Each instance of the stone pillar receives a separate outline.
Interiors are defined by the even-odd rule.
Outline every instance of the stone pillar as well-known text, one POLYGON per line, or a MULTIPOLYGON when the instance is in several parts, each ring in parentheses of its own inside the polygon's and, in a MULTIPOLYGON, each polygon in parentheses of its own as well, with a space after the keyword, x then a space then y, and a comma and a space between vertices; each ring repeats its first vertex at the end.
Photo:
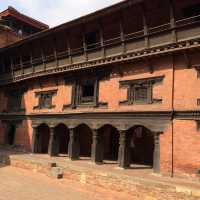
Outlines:
POLYGON ((78 137, 78 135, 75 131, 75 129, 71 128, 73 129, 69 129, 70 141, 69 139, 68 152, 69 158, 72 160, 77 160, 79 159, 80 149, 78 137))
POLYGON ((153 167, 154 173, 160 173, 160 133, 155 133, 154 136, 154 147, 153 162, 153 167))
POLYGON ((55 134, 54 127, 50 127, 50 136, 48 150, 48 154, 51 156, 56 156, 56 151, 55 153, 56 149, 55 134))
POLYGON ((92 150, 91 160, 93 160, 91 161, 97 164, 102 164, 103 160, 103 152, 102 139, 102 135, 97 131, 99 130, 94 129, 92 130, 93 134, 92 150))
POLYGON ((31 149, 32 153, 38 153, 38 136, 37 127, 31 127, 33 128, 32 135, 32 142, 31 149))
POLYGON ((119 144, 120 144, 119 146, 118 159, 118 163, 120 168, 124 168, 124 169, 129 167, 130 165, 130 150, 128 140, 128 134, 126 130, 121 130, 119 131, 120 135, 119 144))

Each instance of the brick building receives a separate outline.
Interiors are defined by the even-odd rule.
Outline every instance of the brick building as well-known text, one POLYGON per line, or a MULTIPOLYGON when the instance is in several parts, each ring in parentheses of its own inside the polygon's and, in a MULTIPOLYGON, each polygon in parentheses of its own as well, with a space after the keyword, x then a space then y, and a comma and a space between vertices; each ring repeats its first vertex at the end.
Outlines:
POLYGON ((10 6, 7 9, 1 12, 0 13, 0 47, 3 47, 7 45, 15 42, 33 34, 47 29, 49 28, 46 24, 42 23, 19 12, 14 8, 10 6))
POLYGON ((42 153, 57 157, 61 154, 68 154, 69 158, 73 160, 79 159, 80 156, 91 157, 91 161, 99 164, 106 160, 114 160, 119 167, 128 168, 131 164, 146 165, 151 166, 155 172, 167 172, 171 174, 195 174, 200 167, 200 122, 200 93, 199 89, 200 81, 199 77, 200 67, 199 53, 200 43, 200 7, 199 0, 152 0, 127 0, 72 21, 31 36, 0 49, 0 103, 0 143, 20 146, 34 153, 42 153))

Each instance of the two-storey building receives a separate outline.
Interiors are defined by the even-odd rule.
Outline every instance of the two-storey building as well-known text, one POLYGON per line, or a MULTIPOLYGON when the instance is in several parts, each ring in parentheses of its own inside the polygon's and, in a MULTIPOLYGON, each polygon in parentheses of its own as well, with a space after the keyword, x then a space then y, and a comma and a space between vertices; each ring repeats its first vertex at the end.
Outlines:
POLYGON ((169 172, 171 175, 181 173, 195 174, 200 166, 200 125, 200 93, 199 89, 200 83, 199 75, 200 71, 200 2, 196 0, 151 0, 127 0, 45 31, 33 35, 13 44, 0 49, 0 121, 0 140, 2 144, 18 145, 34 153, 48 153, 52 156, 67 154, 71 160, 76 160, 81 156, 90 157, 92 162, 100 164, 107 160, 115 160, 118 167, 127 168, 132 164, 150 165, 157 172, 169 172))

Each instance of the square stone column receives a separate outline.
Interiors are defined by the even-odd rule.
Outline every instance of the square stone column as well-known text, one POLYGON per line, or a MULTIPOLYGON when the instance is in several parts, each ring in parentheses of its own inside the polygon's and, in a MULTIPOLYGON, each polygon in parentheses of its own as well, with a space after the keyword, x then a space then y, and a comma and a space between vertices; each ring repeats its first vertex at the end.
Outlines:
POLYGON ((130 166, 130 151, 128 139, 128 134, 126 130, 120 130, 119 132, 120 136, 119 143, 118 160, 119 167, 122 168, 126 169, 127 168, 130 166))
POLYGON ((103 162, 103 150, 102 139, 102 135, 97 131, 99 130, 94 129, 92 130, 93 134, 92 150, 91 160, 93 160, 91 161, 97 164, 102 164, 103 162))
POLYGON ((154 147, 153 162, 153 167, 154 173, 160 173, 160 133, 154 133, 154 147))
POLYGON ((80 155, 80 147, 78 135, 75 131, 76 130, 72 128, 70 129, 69 130, 70 138, 68 148, 68 154, 70 159, 73 160, 78 160, 80 155))
POLYGON ((54 127, 51 127, 49 128, 50 132, 50 136, 48 150, 48 154, 51 156, 56 156, 57 154, 56 150, 57 148, 55 138, 55 131, 54 127))
POLYGON ((32 153, 38 153, 38 136, 37 127, 32 127, 33 129, 32 136, 32 140, 31 149, 32 153))

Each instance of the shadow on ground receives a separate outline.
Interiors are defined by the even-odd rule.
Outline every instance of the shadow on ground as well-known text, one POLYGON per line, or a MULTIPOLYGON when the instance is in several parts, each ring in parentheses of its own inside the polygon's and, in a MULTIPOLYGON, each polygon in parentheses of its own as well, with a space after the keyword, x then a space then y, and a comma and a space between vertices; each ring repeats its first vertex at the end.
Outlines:
POLYGON ((28 152, 24 151, 25 150, 20 147, 15 145, 10 146, 8 145, 0 145, 0 168, 10 165, 11 161, 10 156, 13 155, 28 154, 28 152))

